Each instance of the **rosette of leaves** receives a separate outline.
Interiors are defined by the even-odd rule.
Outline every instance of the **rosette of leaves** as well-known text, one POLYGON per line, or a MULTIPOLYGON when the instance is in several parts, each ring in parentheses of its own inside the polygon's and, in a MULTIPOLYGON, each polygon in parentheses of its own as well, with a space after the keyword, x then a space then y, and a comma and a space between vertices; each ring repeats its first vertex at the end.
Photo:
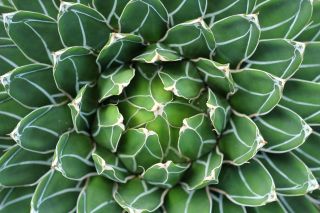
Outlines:
POLYGON ((151 212, 186 213, 237 212, 319 212, 320 142, 320 0, 139 0, 79 0, 75 1, 43 0, 1 0, 0 5, 0 150, 0 212, 128 212, 132 213, 151 212))

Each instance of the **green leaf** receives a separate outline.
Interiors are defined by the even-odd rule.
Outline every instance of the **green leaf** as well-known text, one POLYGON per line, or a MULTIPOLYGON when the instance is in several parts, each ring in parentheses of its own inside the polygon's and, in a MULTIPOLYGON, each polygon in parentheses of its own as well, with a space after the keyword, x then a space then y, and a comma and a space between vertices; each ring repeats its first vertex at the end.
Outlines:
POLYGON ((236 71, 231 74, 236 84, 236 92, 229 97, 230 104, 232 108, 239 112, 250 116, 254 116, 266 114, 272 110, 279 102, 281 98, 284 85, 284 80, 276 77, 266 72, 260 70, 250 69, 241 69, 243 70, 236 71), (244 103, 251 103, 249 104, 242 104, 244 103), (252 84, 253 81, 256 84, 252 84))
MULTIPOLYGON (((288 213, 285 209, 283 205, 278 201, 276 201, 267 204, 263 206, 253 207, 247 207, 246 209, 248 213, 268 213, 272 212, 279 213, 288 213)), ((293 211, 292 213, 294 213, 293 211)))
POLYGON ((212 189, 222 193, 230 200, 238 205, 253 206, 260 206, 265 204, 276 200, 276 196, 275 187, 271 176, 268 172, 266 168, 256 159, 252 159, 250 162, 239 167, 230 165, 225 165, 222 169, 219 178, 219 184, 212 189))
POLYGON ((225 155, 225 160, 230 163, 236 165, 241 165, 245 163, 256 155, 256 154, 266 143, 261 135, 259 130, 255 123, 248 117, 244 115, 237 114, 233 114, 230 119, 228 126, 221 136, 219 143, 219 147, 225 155))
MULTIPOLYGON (((320 54, 320 42, 307 42, 309 43, 305 43, 305 49, 302 63, 298 70, 293 77, 299 79, 317 82, 320 82, 320 76, 319 72, 320 64, 319 60, 320 54)), ((319 25, 320 27, 320 22, 319 25)), ((320 28, 319 31, 320 33, 320 28)))
POLYGON ((313 1, 313 11, 311 19, 309 23, 303 31, 298 37, 297 40, 300 41, 308 41, 306 42, 313 41, 320 41, 320 15, 319 17, 320 9, 320 2, 317 0, 315 1, 313 1))
POLYGON ((165 90, 173 92, 176 96, 185 98, 186 99, 194 99, 198 97, 204 89, 202 80, 195 67, 192 63, 187 61, 181 62, 165 63, 159 73, 159 76, 164 86, 165 90))
POLYGON ((0 136, 0 157, 11 147, 16 144, 14 140, 11 140, 13 139, 9 136, 0 136))
POLYGON ((184 174, 185 171, 189 168, 190 164, 188 163, 175 163, 172 161, 167 161, 164 163, 159 163, 155 164, 147 169, 141 176, 147 183, 158 186, 166 188, 170 188, 174 186, 174 185, 178 183, 184 174))
POLYGON ((141 53, 143 50, 144 45, 142 43, 142 38, 136 35, 129 34, 111 33, 108 41, 101 51, 100 52, 98 56, 97 61, 101 66, 104 70, 104 68, 109 68, 112 66, 121 65, 125 63, 130 63, 133 58, 141 53))
POLYGON ((122 1, 114 0, 107 0, 109 1, 101 0, 93 0, 92 3, 93 3, 93 7, 104 16, 109 27, 109 28, 115 30, 113 31, 118 31, 119 29, 119 19, 122 11, 129 1, 130 0, 120 0, 122 1))
POLYGON ((181 154, 191 160, 195 160, 208 153, 211 151, 216 143, 216 136, 212 130, 212 126, 211 125, 210 120, 206 114, 197 114, 197 115, 184 119, 182 127, 180 128, 178 142, 178 149, 181 154))
POLYGON ((25 65, 31 63, 23 54, 12 41, 11 39, 5 38, 0 38, 0 75, 2 75, 6 73, 19 66, 25 65))
POLYGON ((212 208, 213 208, 212 212, 231 213, 247 213, 246 209, 244 206, 240 205, 238 205, 232 202, 224 196, 221 194, 215 193, 211 193, 212 202, 212 208))
POLYGON ((61 2, 58 17, 58 26, 60 35, 63 42, 66 46, 79 46, 90 47, 94 49, 101 49, 106 42, 111 31, 106 24, 105 19, 100 13, 93 9, 89 7, 82 4, 77 3, 73 3, 61 2))
POLYGON ((310 125, 320 125, 320 113, 319 109, 320 105, 320 83, 316 83, 304 80, 292 79, 287 82, 283 92, 283 97, 280 104, 292 110, 298 114, 310 125))
POLYGON ((66 99, 65 95, 58 90, 53 77, 53 71, 51 66, 43 64, 31 64, 29 65, 21 66, 6 74, 1 77, 1 81, 5 88, 8 94, 14 99, 22 105, 28 108, 35 109, 42 106, 51 105, 59 105, 65 103, 66 99))
POLYGON ((253 10, 256 3, 256 0, 222 0, 224 1, 218 0, 211 0, 207 1, 207 8, 206 13, 204 17, 209 26, 212 26, 213 23, 219 20, 233 15, 240 14, 251 14, 253 10))
POLYGON ((4 125, 0 125, 0 136, 4 136, 10 134, 15 127, 22 118, 32 111, 24 107, 17 102, 4 92, 0 92, 0 119, 1 121, 5 121, 5 125, 3 122, 4 125))
POLYGON ((60 136, 65 132, 69 130, 73 127, 69 108, 65 105, 60 106, 47 106, 39 108, 35 110, 26 116, 21 120, 13 131, 10 135, 22 148, 35 152, 42 153, 48 153, 53 151, 60 136))
POLYGON ((15 0, 10 0, 10 1, 15 9, 20 10, 31 11, 41 13, 45 15, 49 16, 53 18, 56 18, 58 13, 58 9, 60 1, 58 0, 31 0, 27 1, 15 0))
POLYGON ((319 207, 314 205, 307 197, 303 196, 279 196, 279 199, 287 211, 288 212, 292 213, 297 212, 319 213, 319 207))
POLYGON ((285 79, 289 79, 298 69, 302 62, 303 57, 305 49, 305 43, 295 42, 290 40, 282 39, 271 39, 269 40, 264 40, 260 41, 258 46, 252 57, 245 61, 246 65, 245 66, 250 68, 263 70, 280 78, 285 79))
POLYGON ((209 190, 209 188, 207 187, 203 189, 198 190, 188 191, 179 185, 169 190, 167 195, 165 199, 164 205, 164 209, 169 213, 195 213, 201 211, 201 213, 211 213, 212 211, 212 202, 209 190))
POLYGON ((124 118, 123 117, 120 113, 118 107, 115 105, 107 105, 107 106, 99 108, 97 112, 95 120, 92 126, 92 135, 96 143, 107 149, 112 152, 116 152, 120 139, 120 138, 122 134, 125 129, 125 127, 123 123, 124 118))
POLYGON ((122 33, 132 33, 140 35, 145 41, 152 42, 156 42, 162 38, 166 32, 168 27, 168 14, 166 9, 160 0, 136 0, 132 1, 129 1, 126 5, 121 14, 119 21, 119 31, 122 33))
POLYGON ((34 188, 35 187, 19 187, 15 188, 9 188, 1 189, 0 192, 0 200, 2 201, 0 206, 1 210, 1 213, 10 213, 14 212, 18 213, 22 213, 26 212, 26 210, 30 208, 30 202, 33 194, 34 188))
POLYGON ((178 61, 182 60, 182 57, 175 51, 169 48, 165 45, 160 43, 155 43, 157 44, 152 44, 148 46, 144 52, 133 59, 135 61, 137 61, 143 63, 148 63, 163 62, 167 62, 178 61))
POLYGON ((129 173, 119 159, 115 154, 100 146, 97 146, 93 153, 92 152, 92 157, 94 161, 96 169, 98 174, 108 178, 109 179, 116 182, 125 183, 130 179, 131 179, 135 176, 130 175, 129 173))
POLYGON ((310 169, 318 180, 320 179, 320 153, 318 150, 318 148, 320 140, 320 134, 314 131, 307 139, 306 142, 296 149, 295 148, 294 152, 310 169))
POLYGON ((166 35, 161 41, 169 47, 177 51, 181 55, 187 58, 197 58, 199 57, 212 58, 214 53, 215 45, 215 39, 213 34, 208 26, 204 22, 201 18, 187 22, 176 25, 168 30, 166 35))
POLYGON ((43 175, 50 169, 51 161, 51 155, 49 154, 43 155, 25 150, 20 147, 16 145, 10 148, 5 154, 1 156, 0 161, 0 186, 11 187, 32 185, 37 183, 39 178, 43 175))
POLYGON ((229 105, 226 100, 217 95, 209 89, 208 96, 208 100, 206 104, 208 108, 209 112, 209 115, 211 123, 214 128, 213 130, 214 130, 219 136, 226 127, 227 123, 229 119, 231 111, 229 110, 231 109, 229 105))
POLYGON ((71 111, 71 114, 75 130, 79 133, 83 133, 87 135, 88 135, 90 131, 90 127, 92 123, 98 106, 97 95, 97 87, 88 84, 81 88, 81 89, 74 100, 70 103, 68 105, 71 111))
POLYGON ((121 140, 119 146, 118 155, 120 159, 125 166, 128 170, 134 173, 140 173, 154 164, 161 162, 163 158, 163 152, 160 143, 158 135, 154 131, 150 131, 144 128, 137 129, 129 129, 122 135, 121 140))
POLYGON ((276 153, 280 153, 287 152, 296 148, 303 144, 312 131, 311 127, 297 114, 291 110, 285 107, 278 105, 269 113, 263 116, 256 117, 254 120, 260 131, 263 137, 267 142, 265 146, 263 147, 263 151, 267 152, 276 153))
POLYGON ((202 17, 205 15, 207 4, 207 0, 187 0, 189 1, 182 0, 178 0, 174 1, 170 0, 161 0, 161 1, 166 8, 168 12, 170 24, 172 26, 179 24, 183 22, 202 17))
POLYGON ((152 186, 148 184, 144 181, 140 179, 136 178, 129 181, 125 184, 116 184, 116 186, 113 195, 114 198, 120 206, 128 212, 152 212, 158 209, 163 203, 164 198, 166 194, 167 190, 164 190, 158 187, 152 186))
POLYGON ((24 11, 16 11, 18 12, 8 13, 3 15, 3 20, 8 34, 13 41, 24 54, 33 62, 38 63, 43 63, 50 64, 53 62, 51 53, 58 50, 62 48, 62 44, 59 37, 57 24, 56 20, 48 16, 39 13, 24 11))
POLYGON ((303 195, 309 192, 319 188, 317 181, 308 167, 298 157, 291 153, 275 154, 267 153, 263 153, 260 155, 258 155, 259 160, 263 163, 270 173, 274 181, 276 188, 277 193, 281 195, 290 196, 296 196, 303 195), (290 167, 287 166, 290 165, 290 167))
POLYGON ((210 87, 210 89, 216 93, 220 94, 224 96, 229 93, 233 93, 234 91, 234 84, 231 73, 230 72, 229 65, 223 65, 208 59, 202 58, 200 58, 195 60, 194 61, 197 69, 204 82, 210 87))
POLYGON ((223 155, 219 150, 217 146, 214 151, 212 151, 208 154, 192 162, 192 164, 190 168, 186 173, 181 183, 188 190, 193 190, 202 188, 209 185, 216 184, 218 183, 218 177, 222 166, 223 156, 223 155))
POLYGON ((250 14, 246 15, 233 15, 218 21, 214 23, 211 27, 211 29, 215 37, 216 43, 216 51, 215 60, 221 63, 230 63, 230 66, 234 67, 239 66, 245 60, 251 56, 254 52, 258 44, 260 36, 260 27, 258 22, 258 18, 256 14, 250 14))
POLYGON ((79 194, 81 190, 80 184, 79 182, 67 179, 59 172, 52 170, 45 175, 41 178, 39 183, 37 186, 31 201, 31 212, 44 212, 48 213, 63 212, 71 212, 76 206, 77 199, 79 194))
POLYGON ((104 178, 100 176, 96 176, 89 179, 86 184, 84 188, 79 196, 77 204, 77 212, 81 213, 92 212, 105 212, 120 213, 124 210, 117 204, 112 195, 113 191, 113 182, 104 178))
POLYGON ((76 180, 82 180, 94 174, 93 163, 91 160, 91 156, 93 149, 93 144, 91 140, 87 135, 79 134, 73 131, 74 132, 66 132, 60 137, 55 150, 52 166, 53 168, 62 173, 62 175, 69 179, 76 180))
POLYGON ((135 75, 135 70, 134 68, 123 65, 122 65, 118 67, 113 67, 105 70, 100 76, 97 83, 98 91, 98 98, 100 103, 112 96, 121 95, 124 89, 124 88, 128 86, 135 75))
POLYGON ((96 80, 100 73, 100 66, 96 62, 96 56, 93 51, 87 48, 83 47, 70 47, 54 53, 54 63, 53 72, 55 81, 58 88, 60 90, 67 94, 71 99, 76 96, 81 88, 88 83, 92 83, 96 80))
POLYGON ((263 39, 272 38, 293 38, 301 32, 308 23, 311 17, 313 8, 311 0, 293 0, 289 1, 263 1, 256 5, 254 12, 259 14, 259 19, 261 27, 261 36, 263 39), (270 14, 272 14, 272 18, 270 18, 270 14))

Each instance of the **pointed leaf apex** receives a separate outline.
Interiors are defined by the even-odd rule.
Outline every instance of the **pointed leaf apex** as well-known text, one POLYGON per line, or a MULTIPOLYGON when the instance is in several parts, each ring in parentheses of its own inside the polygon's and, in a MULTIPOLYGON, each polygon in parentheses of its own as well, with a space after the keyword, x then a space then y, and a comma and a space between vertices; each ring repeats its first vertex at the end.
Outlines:
POLYGON ((246 17, 248 21, 252 22, 258 25, 259 24, 258 19, 258 14, 248 14, 244 16, 246 17))
POLYGON ((109 42, 107 43, 111 44, 120 39, 124 38, 126 34, 120 33, 111 33, 109 42))
POLYGON ((294 42, 294 45, 295 49, 299 51, 301 55, 303 55, 305 50, 306 44, 302 42, 294 42))
POLYGON ((277 200, 277 195, 275 189, 274 189, 269 193, 268 198, 266 202, 266 203, 273 202, 277 200))
POLYGON ((53 65, 55 65, 60 61, 60 57, 65 51, 65 49, 63 49, 52 53, 53 63, 53 65))
POLYGON ((17 13, 18 13, 18 11, 14 11, 16 12, 4 13, 2 15, 4 24, 5 23, 6 24, 10 24, 12 21, 13 16, 17 13))
POLYGON ((319 184, 315 178, 311 178, 313 179, 309 179, 308 184, 307 192, 308 191, 309 192, 311 192, 317 189, 320 189, 319 186, 319 184))
POLYGON ((0 81, 2 85, 6 88, 10 83, 10 80, 11 72, 9 72, 1 76, 0 77, 0 81))
POLYGON ((310 137, 310 135, 313 131, 313 130, 308 124, 304 122, 303 126, 303 130, 305 133, 305 137, 306 139, 309 135, 310 137))

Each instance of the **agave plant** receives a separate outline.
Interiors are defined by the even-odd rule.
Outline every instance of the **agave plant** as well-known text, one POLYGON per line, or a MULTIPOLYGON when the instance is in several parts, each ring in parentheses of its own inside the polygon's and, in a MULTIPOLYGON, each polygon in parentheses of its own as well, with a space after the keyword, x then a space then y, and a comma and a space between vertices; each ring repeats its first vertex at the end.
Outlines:
POLYGON ((121 212, 138 213, 147 212, 188 213, 235 212, 316 213, 320 211, 320 151, 320 0, 78 0, 70 1, 48 0, 0 0, 0 80, 0 212, 66 213, 71 212, 121 212))

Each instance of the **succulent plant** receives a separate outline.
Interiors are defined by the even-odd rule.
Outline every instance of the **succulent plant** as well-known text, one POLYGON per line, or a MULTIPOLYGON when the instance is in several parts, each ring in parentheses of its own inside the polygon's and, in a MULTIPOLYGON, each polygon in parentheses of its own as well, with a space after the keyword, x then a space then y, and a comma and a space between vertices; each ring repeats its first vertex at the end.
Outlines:
POLYGON ((320 211, 320 151, 320 0, 76 0, 72 1, 46 0, 0 0, 0 144, 0 212, 64 213, 69 212, 127 212, 131 213, 154 212, 180 213, 243 212, 301 212, 316 213, 320 211))

